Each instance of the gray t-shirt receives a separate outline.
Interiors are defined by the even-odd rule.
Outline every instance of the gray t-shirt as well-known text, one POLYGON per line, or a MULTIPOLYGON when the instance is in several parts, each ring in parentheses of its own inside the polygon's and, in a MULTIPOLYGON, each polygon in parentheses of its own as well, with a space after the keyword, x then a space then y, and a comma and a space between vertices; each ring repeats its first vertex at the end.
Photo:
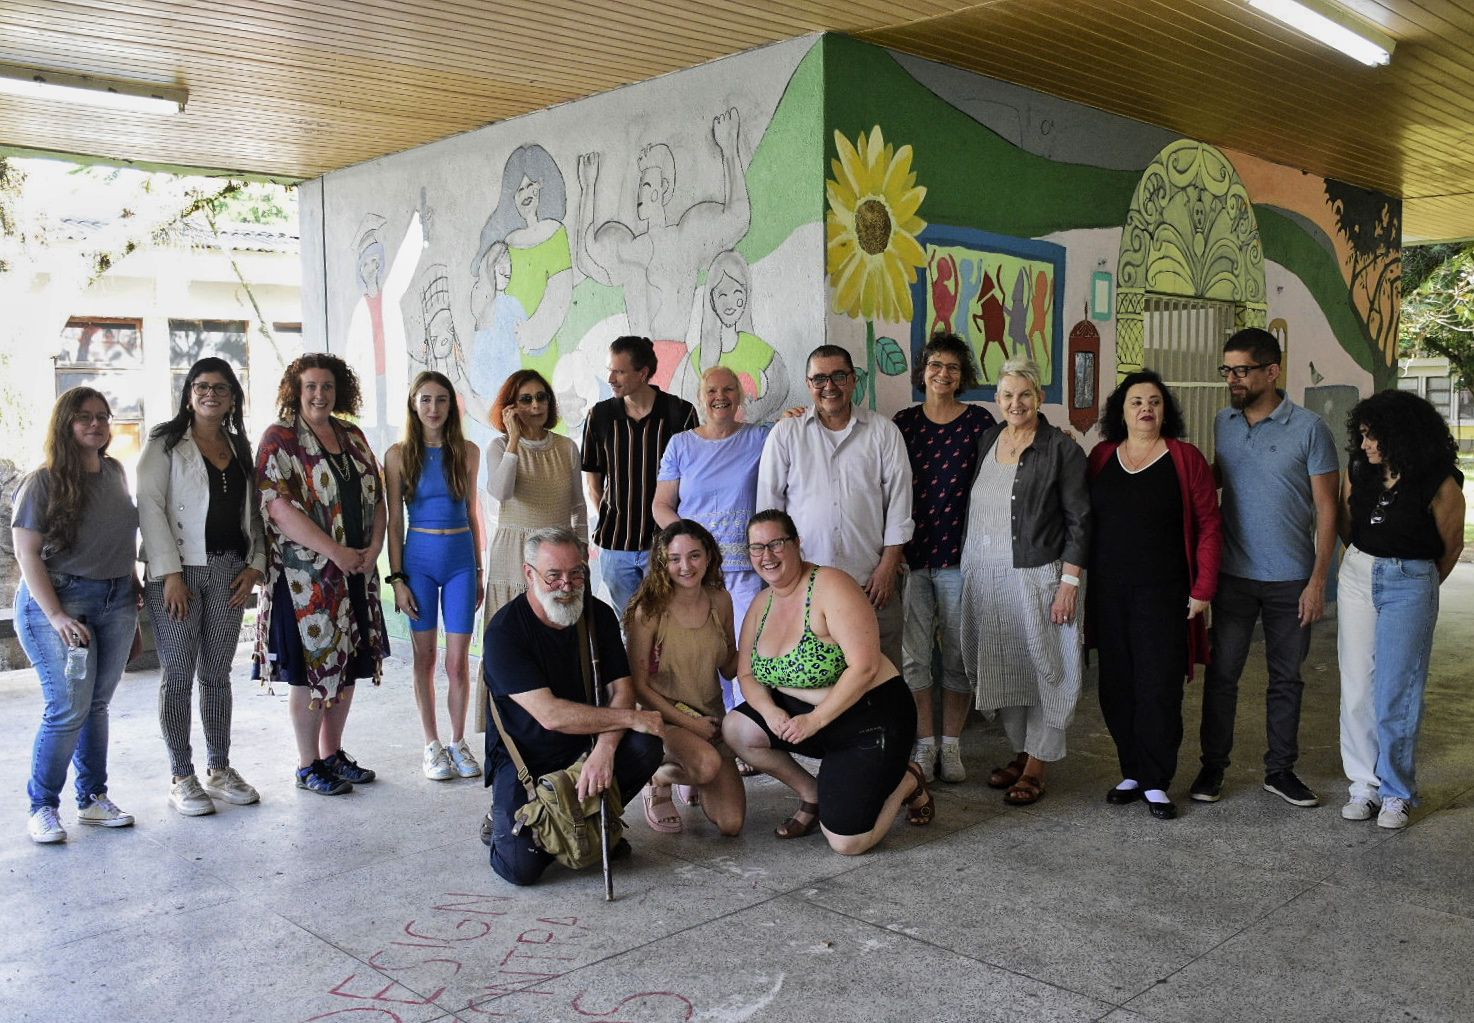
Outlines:
MULTIPOLYGON (((122 466, 114 459, 104 458, 101 472, 84 474, 84 495, 83 512, 74 543, 65 550, 57 551, 48 545, 42 548, 47 570, 92 579, 112 579, 133 574, 137 548, 138 513, 122 466)), ((44 534, 47 529, 50 473, 45 467, 33 471, 22 483, 15 498, 12 525, 44 534)))

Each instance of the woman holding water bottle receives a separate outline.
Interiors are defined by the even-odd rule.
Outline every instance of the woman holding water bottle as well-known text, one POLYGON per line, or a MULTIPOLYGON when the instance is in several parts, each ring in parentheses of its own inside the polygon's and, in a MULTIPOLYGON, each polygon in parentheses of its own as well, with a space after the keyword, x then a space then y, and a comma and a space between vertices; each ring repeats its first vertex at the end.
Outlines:
POLYGON ((105 396, 90 387, 75 387, 61 394, 54 407, 45 437, 45 463, 23 481, 14 501, 13 540, 22 579, 15 600, 17 637, 38 673, 46 706, 35 742, 29 782, 29 834, 37 844, 63 843, 68 837, 57 812, 69 762, 75 762, 78 823, 122 828, 135 822, 107 796, 108 705, 127 661, 136 628, 140 586, 134 574, 138 514, 121 464, 105 454, 111 439, 111 411, 105 396))

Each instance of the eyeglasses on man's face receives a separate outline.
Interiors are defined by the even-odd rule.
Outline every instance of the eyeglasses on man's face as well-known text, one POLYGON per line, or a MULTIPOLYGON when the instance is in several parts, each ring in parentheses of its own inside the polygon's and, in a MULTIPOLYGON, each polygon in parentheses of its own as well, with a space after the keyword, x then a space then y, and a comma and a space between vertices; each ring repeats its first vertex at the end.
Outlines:
POLYGON ((545 573, 538 570, 532 564, 526 564, 548 587, 560 587, 566 584, 576 587, 583 585, 587 581, 588 573, 586 568, 582 566, 567 570, 552 570, 545 573))
POLYGON ((192 384, 192 393, 198 397, 205 397, 211 395, 222 398, 231 395, 231 386, 226 383, 218 383, 212 384, 198 381, 192 384))
POLYGON ((750 543, 746 546, 750 557, 758 557, 765 551, 772 554, 781 554, 788 544, 795 542, 794 538, 785 536, 763 543, 750 543))
POLYGON ((516 397, 517 404, 525 407, 535 404, 546 404, 549 400, 549 394, 545 391, 539 391, 529 394, 521 394, 516 397))
POLYGON ((836 370, 829 373, 817 374, 807 377, 808 383, 816 389, 821 389, 832 383, 836 386, 842 386, 856 376, 855 372, 850 370, 836 370))
POLYGON ((1220 365, 1217 370, 1220 377, 1227 379, 1231 377, 1238 380, 1244 379, 1253 371, 1266 368, 1273 363, 1258 363, 1254 364, 1234 366, 1220 365))

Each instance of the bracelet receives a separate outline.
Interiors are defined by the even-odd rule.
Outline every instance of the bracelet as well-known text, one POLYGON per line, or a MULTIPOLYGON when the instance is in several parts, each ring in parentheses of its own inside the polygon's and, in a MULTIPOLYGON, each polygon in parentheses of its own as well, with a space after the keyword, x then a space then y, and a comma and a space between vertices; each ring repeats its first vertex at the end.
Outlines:
POLYGON ((409 583, 409 578, 404 572, 395 572, 386 576, 384 580, 387 584, 392 584, 398 581, 403 581, 407 586, 409 583))
POLYGON ((1078 588, 1081 583, 1080 576, 1072 574, 1061 574, 1061 581, 1063 583, 1078 588))

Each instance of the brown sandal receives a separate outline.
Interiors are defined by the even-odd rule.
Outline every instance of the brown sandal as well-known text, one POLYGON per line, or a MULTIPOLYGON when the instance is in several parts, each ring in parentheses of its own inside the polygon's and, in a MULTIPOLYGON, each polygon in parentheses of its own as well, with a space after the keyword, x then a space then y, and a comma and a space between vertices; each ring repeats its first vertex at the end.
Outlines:
POLYGON ((1034 804, 1043 796, 1045 789, 1043 779, 1035 775, 1023 774, 1004 796, 1004 802, 1013 806, 1025 806, 1034 804))
POLYGON ((761 770, 749 764, 740 758, 735 758, 737 769, 740 776, 744 778, 758 776, 764 773, 761 770))
POLYGON ((1010 763, 1005 766, 994 768, 987 779, 987 784, 993 789, 1010 789, 1016 784, 1023 773, 1027 764, 1028 756, 1027 752, 1019 752, 1010 763))
POLYGON ((774 830, 775 835, 780 839, 795 839, 804 837, 812 833, 819 823, 819 804, 805 801, 801 801, 799 806, 790 817, 774 830), (797 819, 799 813, 810 814, 810 819, 806 822, 802 822, 797 819))
POLYGON ((909 824, 917 826, 929 825, 935 817, 935 798, 928 790, 922 769, 916 763, 908 763, 907 770, 916 780, 917 788, 902 801, 907 810, 907 819, 909 824))

